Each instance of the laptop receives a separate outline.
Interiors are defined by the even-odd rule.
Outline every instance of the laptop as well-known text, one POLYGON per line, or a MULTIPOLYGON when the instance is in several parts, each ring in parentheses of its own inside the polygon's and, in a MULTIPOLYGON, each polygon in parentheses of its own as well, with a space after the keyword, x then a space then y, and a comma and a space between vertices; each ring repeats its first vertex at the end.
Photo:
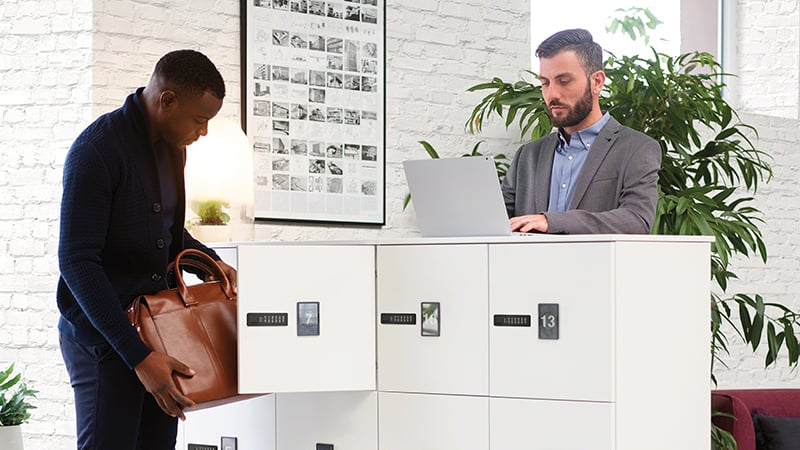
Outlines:
POLYGON ((422 235, 428 237, 512 236, 512 234, 493 158, 486 156, 443 158, 404 161, 403 165, 413 204, 416 212, 417 223, 422 235))

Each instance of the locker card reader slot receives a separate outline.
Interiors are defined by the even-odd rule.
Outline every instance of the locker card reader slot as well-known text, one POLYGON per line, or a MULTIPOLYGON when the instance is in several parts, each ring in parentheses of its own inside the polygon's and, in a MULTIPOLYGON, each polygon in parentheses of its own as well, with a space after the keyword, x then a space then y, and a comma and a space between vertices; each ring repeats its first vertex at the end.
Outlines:
POLYGON ((416 313, 381 313, 380 322, 381 324, 398 325, 416 325, 416 313))
POLYGON ((499 327, 531 327, 531 315, 513 315, 497 314, 493 316, 493 320, 494 326, 499 327))
POLYGON ((248 327, 253 326, 263 326, 267 327, 274 326, 288 326, 288 313, 247 313, 246 318, 246 323, 248 327))

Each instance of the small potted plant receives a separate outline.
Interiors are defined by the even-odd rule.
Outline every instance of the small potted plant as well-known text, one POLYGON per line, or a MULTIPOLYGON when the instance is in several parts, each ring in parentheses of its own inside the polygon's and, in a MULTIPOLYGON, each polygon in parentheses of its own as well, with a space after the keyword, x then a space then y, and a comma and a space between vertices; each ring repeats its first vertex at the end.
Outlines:
POLYGON ((28 388, 25 383, 21 381, 21 374, 14 375, 14 364, 12 363, 6 370, 0 373, 0 448, 7 450, 23 450, 21 427, 30 417, 29 410, 37 408, 27 401, 34 398, 37 392, 28 388))
POLYGON ((191 232, 195 238, 205 242, 225 242, 230 240, 230 230, 227 225, 231 218, 225 209, 230 207, 229 202, 222 200, 213 199, 207 200, 191 202, 191 209, 198 216, 191 227, 191 232))

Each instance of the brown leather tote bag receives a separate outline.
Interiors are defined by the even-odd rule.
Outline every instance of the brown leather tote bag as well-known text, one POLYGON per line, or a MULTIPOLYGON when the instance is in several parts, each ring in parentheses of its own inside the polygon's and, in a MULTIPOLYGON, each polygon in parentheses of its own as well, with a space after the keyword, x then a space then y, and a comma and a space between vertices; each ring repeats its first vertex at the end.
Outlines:
POLYGON ((230 282, 216 261, 199 250, 186 249, 177 256, 174 263, 177 288, 137 297, 128 308, 127 313, 132 325, 136 327, 142 339, 152 350, 164 353, 177 359, 195 370, 196 374, 191 377, 172 375, 182 393, 198 404, 209 402, 220 404, 219 400, 237 395, 237 350, 236 297, 230 282), (199 284, 186 286, 181 270, 181 266, 191 266, 203 272, 205 281, 199 284))

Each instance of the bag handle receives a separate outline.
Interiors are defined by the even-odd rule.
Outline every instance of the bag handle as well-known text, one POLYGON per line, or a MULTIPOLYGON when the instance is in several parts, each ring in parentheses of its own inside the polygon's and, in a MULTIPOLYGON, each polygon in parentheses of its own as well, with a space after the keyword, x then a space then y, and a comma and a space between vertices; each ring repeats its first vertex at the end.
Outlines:
POLYGON ((217 282, 221 283, 222 291, 229 300, 235 300, 236 297, 233 291, 230 281, 217 262, 205 253, 199 250, 189 248, 182 251, 175 257, 174 266, 176 267, 175 274, 178 291, 185 305, 189 306, 198 303, 189 290, 184 281, 182 272, 180 269, 180 265, 190 265, 200 270, 205 274, 206 278, 210 277, 217 282))
MULTIPOLYGON (((208 282, 217 281, 216 275, 214 273, 213 268, 206 263, 206 261, 201 261, 194 259, 184 259, 180 261, 180 266, 179 270, 184 267, 191 267, 200 270, 203 274, 204 278, 202 281, 208 282)), ((166 271, 167 275, 175 270, 175 261, 173 261, 168 264, 166 271)))

